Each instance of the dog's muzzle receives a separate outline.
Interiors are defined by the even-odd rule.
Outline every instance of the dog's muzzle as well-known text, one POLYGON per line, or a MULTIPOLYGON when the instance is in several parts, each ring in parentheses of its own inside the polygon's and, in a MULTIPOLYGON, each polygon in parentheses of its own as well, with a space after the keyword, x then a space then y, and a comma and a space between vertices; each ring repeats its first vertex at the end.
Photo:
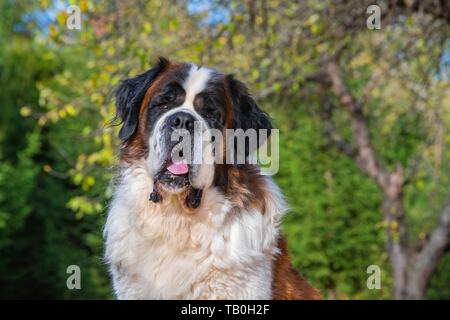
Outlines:
POLYGON ((192 138, 194 131, 194 126, 195 120, 194 116, 186 112, 180 111, 170 115, 166 118, 160 134, 162 134, 164 140, 162 144, 162 149, 163 160, 159 169, 155 176, 155 180, 161 184, 163 188, 170 192, 175 193, 180 191, 184 188, 189 185, 190 179, 193 173, 192 160, 192 155, 193 143, 192 138))
POLYGON ((154 167, 154 189, 150 197, 153 202, 158 202, 162 200, 161 191, 172 193, 180 193, 184 192, 188 189, 186 200, 188 207, 195 208, 199 206, 202 195, 202 190, 205 185, 204 179, 206 169, 202 167, 202 163, 193 163, 194 153, 202 153, 201 146, 197 145, 202 143, 200 139, 195 138, 195 130, 199 127, 196 121, 201 124, 197 118, 188 111, 184 111, 180 110, 166 116, 156 128, 153 139, 156 143, 152 144, 153 148, 150 153, 154 167))

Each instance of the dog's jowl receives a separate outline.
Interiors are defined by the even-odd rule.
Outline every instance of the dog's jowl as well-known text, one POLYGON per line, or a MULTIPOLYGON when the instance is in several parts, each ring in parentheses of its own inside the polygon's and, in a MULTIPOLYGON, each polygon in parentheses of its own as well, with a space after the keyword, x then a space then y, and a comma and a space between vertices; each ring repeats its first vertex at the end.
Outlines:
MULTIPOLYGON (((230 75, 225 75, 213 69, 189 63, 175 63, 161 58, 153 68, 133 78, 122 81, 116 92, 117 114, 123 121, 119 136, 122 143, 117 181, 104 232, 106 247, 105 258, 109 265, 115 293, 118 299, 316 299, 321 297, 292 266, 286 251, 285 241, 278 228, 287 209, 279 189, 269 176, 261 174, 259 167, 248 160, 251 153, 263 143, 263 139, 258 139, 255 144, 249 144, 239 152, 244 152, 244 163, 230 163, 224 160, 231 151, 225 138, 216 138, 228 129, 243 130, 272 130, 270 118, 257 105, 244 84, 230 75)), ((233 154, 240 153, 233 147, 233 154)))

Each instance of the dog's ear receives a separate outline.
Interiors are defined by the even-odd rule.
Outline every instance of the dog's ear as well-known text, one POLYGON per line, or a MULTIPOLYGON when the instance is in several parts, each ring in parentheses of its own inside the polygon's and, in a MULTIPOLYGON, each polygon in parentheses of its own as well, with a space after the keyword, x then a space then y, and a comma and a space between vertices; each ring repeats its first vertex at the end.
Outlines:
POLYGON ((249 94, 248 89, 245 84, 238 80, 232 75, 228 75, 227 80, 233 104, 233 110, 234 114, 233 121, 233 129, 242 129, 245 131, 249 129, 255 129, 258 136, 258 141, 257 145, 258 147, 264 142, 260 139, 258 134, 260 129, 267 129, 267 137, 270 135, 272 127, 271 120, 267 114, 259 108, 253 97, 249 94))
POLYGON ((132 136, 136 130, 138 123, 139 112, 142 101, 148 89, 159 74, 169 63, 167 59, 160 57, 157 63, 149 70, 133 78, 127 79, 122 81, 116 90, 116 116, 122 120, 122 127, 119 133, 119 138, 122 140, 126 140, 132 136))

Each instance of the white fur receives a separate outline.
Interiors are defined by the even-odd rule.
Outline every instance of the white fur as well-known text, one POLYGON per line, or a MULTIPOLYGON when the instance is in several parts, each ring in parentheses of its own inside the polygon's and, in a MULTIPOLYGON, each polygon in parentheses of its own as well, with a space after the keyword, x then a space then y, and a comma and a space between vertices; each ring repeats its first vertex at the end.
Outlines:
POLYGON ((196 95, 204 90, 206 86, 212 75, 212 71, 206 67, 198 66, 192 63, 190 68, 188 76, 184 82, 183 85, 186 93, 185 100, 182 106, 188 108, 194 109, 194 102, 196 95))
MULTIPOLYGON (((152 163, 151 169, 153 174, 160 170, 160 166, 161 162, 165 160, 165 155, 163 152, 165 149, 166 140, 165 142, 165 135, 163 134, 164 126, 170 116, 178 112, 185 112, 190 114, 194 117, 195 121, 199 123, 201 130, 207 130, 208 126, 206 122, 195 110, 191 109, 181 106, 179 106, 167 112, 158 119, 156 123, 149 141, 149 145, 152 146, 152 163)), ((185 129, 177 129, 177 131, 181 136, 185 129)), ((171 134, 175 134, 175 131, 171 134)))
POLYGON ((214 186, 205 189, 200 207, 193 213, 183 212, 176 195, 171 198, 164 199, 163 203, 155 204, 147 200, 153 187, 146 162, 142 160, 121 169, 119 183, 115 190, 104 232, 106 243, 106 260, 110 266, 115 294, 120 299, 271 299, 272 265, 274 256, 277 252, 276 245, 280 221, 285 211, 285 204, 278 188, 269 177, 265 177, 267 193, 265 213, 253 209, 243 210, 236 209, 214 186))
MULTIPOLYGON (((150 169, 151 177, 159 171, 167 156, 164 152, 166 143, 164 134, 162 133, 165 124, 170 116, 178 112, 185 112, 191 114, 200 125, 200 139, 202 139, 202 134, 208 134, 209 126, 205 120, 194 108, 194 101, 197 94, 203 91, 212 75, 213 71, 207 68, 191 64, 188 75, 183 84, 184 89, 186 93, 185 99, 182 105, 167 112, 156 122, 154 130, 150 138, 149 144, 151 147, 152 153, 147 162, 150 169)), ((194 170, 197 171, 195 176, 191 183, 194 187, 202 189, 211 184, 214 177, 214 169, 212 151, 212 147, 209 143, 196 143, 195 148, 199 147, 202 149, 194 150, 194 154, 202 154, 203 158, 200 165, 193 164, 194 170)), ((209 139, 204 139, 204 141, 209 141, 209 139)))

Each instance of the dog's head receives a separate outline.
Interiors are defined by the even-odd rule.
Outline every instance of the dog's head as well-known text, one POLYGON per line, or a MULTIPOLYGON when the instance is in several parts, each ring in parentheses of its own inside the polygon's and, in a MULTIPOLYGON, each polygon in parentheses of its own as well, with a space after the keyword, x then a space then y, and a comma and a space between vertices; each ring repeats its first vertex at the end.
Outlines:
POLYGON ((225 75, 215 70, 190 63, 173 63, 161 57, 153 68, 133 78, 122 81, 116 92, 117 115, 123 120, 119 135, 123 143, 121 161, 131 162, 144 159, 152 180, 159 184, 168 193, 179 193, 190 187, 200 191, 217 183, 219 177, 224 175, 218 171, 227 170, 228 165, 216 163, 210 159, 226 158, 224 139, 216 142, 208 132, 212 129, 224 133, 226 129, 271 129, 271 124, 267 115, 260 110, 244 84, 230 75, 225 75), (199 139, 195 139, 199 131, 204 134, 199 139), (197 158, 201 153, 201 161, 192 161, 197 158), (189 135, 191 139, 184 139, 189 135), (216 147, 211 146, 213 141, 216 147))

